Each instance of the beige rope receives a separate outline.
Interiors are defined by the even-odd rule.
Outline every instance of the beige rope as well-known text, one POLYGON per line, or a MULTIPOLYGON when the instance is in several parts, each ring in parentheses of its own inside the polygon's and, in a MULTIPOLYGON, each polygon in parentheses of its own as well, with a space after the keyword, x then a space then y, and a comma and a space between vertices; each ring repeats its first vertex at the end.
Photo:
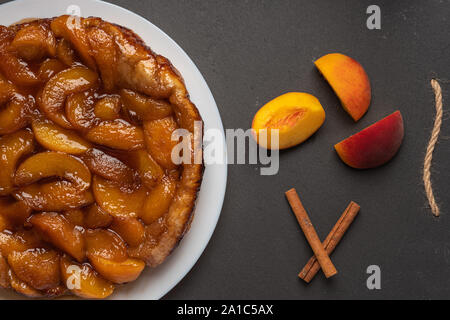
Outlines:
POLYGON ((437 80, 433 79, 431 81, 431 85, 434 91, 435 95, 436 116, 430 140, 427 149, 424 162, 423 177, 424 184, 426 193, 430 207, 434 216, 438 217, 440 214, 440 210, 436 202, 433 191, 432 187, 430 170, 432 161, 433 152, 438 139, 441 127, 443 113, 442 92, 441 88, 437 80))

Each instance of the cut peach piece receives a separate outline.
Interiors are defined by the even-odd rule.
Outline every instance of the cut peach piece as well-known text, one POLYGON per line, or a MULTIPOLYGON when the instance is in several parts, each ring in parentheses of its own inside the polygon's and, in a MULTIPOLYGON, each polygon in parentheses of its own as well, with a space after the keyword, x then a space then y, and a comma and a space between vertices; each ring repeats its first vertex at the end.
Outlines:
POLYGON ((86 237, 86 252, 89 259, 93 256, 103 257, 102 258, 119 262, 127 260, 127 250, 125 242, 115 233, 109 230, 96 229, 94 230, 87 230, 86 237))
POLYGON ((117 69, 113 67, 117 65, 117 54, 116 45, 114 40, 112 36, 108 34, 103 30, 99 28, 94 27, 88 31, 88 37, 90 45, 92 49, 93 57, 98 66, 101 75, 104 88, 105 92, 110 92, 114 90, 117 77, 117 69))
POLYGON ((70 43, 72 44, 83 61, 86 66, 93 70, 96 70, 96 65, 94 59, 92 58, 92 54, 86 29, 82 26, 80 21, 78 22, 71 16, 66 15, 55 18, 51 23, 51 29, 57 37, 62 37, 70 43))
POLYGON ((340 100, 343 107, 348 114, 357 122, 368 110, 371 100, 371 87, 369 79, 363 67, 355 60, 345 55, 336 53, 326 55, 315 61, 315 65, 328 82, 340 100))
POLYGON ((0 175, 0 195, 6 195, 12 192, 14 188, 14 174, 18 160, 24 156, 30 153, 34 150, 33 135, 31 131, 27 129, 8 135, 0 137, 0 168, 1 166, 0 175))
POLYGON ((72 47, 70 43, 66 40, 65 39, 61 39, 57 42, 56 49, 56 55, 59 61, 63 62, 66 66, 72 66, 74 63, 76 59, 75 58, 75 52, 72 47))
POLYGON ((9 271, 9 278, 11 286, 15 291, 26 296, 30 298, 40 298, 44 295, 41 292, 34 288, 29 285, 17 277, 11 269, 9 271))
POLYGON ((145 201, 142 212, 141 217, 145 224, 150 224, 157 220, 162 216, 168 211, 176 190, 176 184, 174 180, 166 176, 161 181, 156 187, 151 190, 145 201))
POLYGON ((135 92, 131 90, 126 89, 122 89, 120 93, 123 103, 128 111, 138 118, 140 121, 155 120, 162 119, 166 117, 171 116, 173 112, 172 106, 167 102, 163 100, 157 100, 141 94, 135 92))
POLYGON ((87 141, 72 130, 65 129, 47 120, 32 120, 32 128, 36 139, 41 145, 50 150, 64 152, 70 154, 81 154, 87 151, 92 145, 87 141))
POLYGON ((91 89, 87 91, 73 94, 69 96, 66 101, 65 109, 67 118, 75 129, 83 130, 88 129, 99 123, 100 119, 96 118, 94 111, 94 100, 95 102, 94 93, 91 89))
POLYGON ((80 226, 83 227, 84 225, 84 214, 83 210, 79 209, 72 209, 64 212, 63 211, 63 216, 72 224, 76 226, 80 226))
POLYGON ((0 232, 0 251, 2 256, 6 257, 14 252, 22 252, 30 249, 37 248, 41 248, 45 245, 40 238, 31 230, 24 231, 19 231, 13 234, 8 232, 0 232))
POLYGON ((39 60, 46 56, 54 57, 56 54, 56 40, 53 33, 51 31, 46 25, 40 24, 31 24, 20 29, 15 36, 10 46, 11 49, 17 51, 18 55, 22 58, 29 61, 34 60, 39 60))
POLYGON ((132 168, 136 169, 139 174, 141 180, 144 185, 145 186, 150 189, 154 187, 162 178, 164 175, 164 171, 146 150, 139 150, 131 152, 127 153, 128 162, 132 168))
POLYGON ((114 290, 114 285, 110 282, 104 279, 88 264, 84 264, 80 265, 64 257, 61 260, 61 272, 64 282, 72 293, 80 297, 90 299, 103 299, 111 295, 114 290))
POLYGON ((101 208, 113 216, 137 217, 141 213, 143 202, 147 193, 144 187, 140 187, 136 189, 132 188, 121 188, 119 184, 96 175, 93 178, 93 190, 96 201, 101 208))
POLYGON ((252 122, 253 135, 260 146, 269 149, 286 149, 302 143, 315 133, 322 125, 325 119, 325 112, 317 98, 307 93, 291 92, 282 95, 269 102, 260 109, 256 114, 252 122), (272 131, 274 129, 278 130, 279 137, 279 141, 278 145, 271 141, 272 131))
POLYGON ((112 282, 117 284, 121 284, 133 281, 137 279, 145 267, 145 263, 141 260, 129 258, 121 262, 117 262, 106 259, 96 256, 90 256, 90 261, 95 269, 97 271, 106 279, 112 282))
POLYGON ((8 263, 15 274, 18 278, 34 288, 40 290, 50 289, 57 286, 60 281, 60 268, 59 255, 53 250, 36 249, 22 252, 13 252, 7 256, 8 263))
POLYGON ((7 79, 11 80, 15 84, 19 86, 34 86, 39 84, 40 80, 37 75, 33 72, 27 62, 19 58, 7 50, 0 48, 0 70, 7 79))
POLYGON ((98 78, 96 73, 87 68, 79 66, 76 66, 60 72, 50 79, 45 85, 39 100, 39 104, 41 109, 47 116, 52 121, 65 128, 71 129, 72 127, 65 114, 63 106, 67 95, 92 89, 98 85, 98 78))
POLYGON ((17 92, 17 88, 0 74, 0 106, 5 104, 5 107, 0 109, 0 135, 3 135, 15 132, 28 124, 28 119, 31 112, 35 106, 35 99, 31 96, 25 96, 17 92))
POLYGON ((0 288, 8 288, 10 287, 9 272, 9 267, 7 263, 5 258, 0 254, 0 288))
POLYGON ((120 160, 96 148, 88 150, 84 155, 80 156, 92 172, 107 179, 112 180, 117 182, 121 182, 128 185, 132 184, 136 179, 136 175, 134 171, 120 160))
POLYGON ((94 201, 93 195, 90 189, 83 192, 80 192, 72 183, 65 181, 58 181, 42 184, 32 184, 13 192, 12 195, 18 200, 23 201, 34 210, 39 211, 63 211, 86 206, 93 203, 94 201))
POLYGON ((384 164, 393 158, 400 148, 404 135, 404 128, 402 116, 399 110, 354 135, 335 145, 335 148, 342 161, 351 167, 359 169, 373 168, 384 164))
POLYGON ((121 102, 120 96, 116 95, 108 95, 101 98, 95 103, 94 108, 94 112, 97 117, 103 120, 115 120, 120 118, 121 102))
POLYGON ((131 124, 121 119, 111 121, 104 121, 97 126, 89 130, 86 136, 87 139, 94 143, 106 146, 114 149, 125 150, 133 150, 142 149, 144 146, 144 135, 142 129, 131 124))
POLYGON ((167 117, 163 119, 150 121, 145 121, 144 124, 145 140, 147 149, 151 156, 162 166, 167 169, 174 169, 178 166, 172 161, 172 150, 178 143, 178 141, 172 141, 172 134, 177 128, 177 124, 172 117, 167 117))
POLYGON ((70 181, 80 192, 89 188, 91 179, 91 175, 87 166, 79 159, 64 153, 54 152, 49 151, 36 154, 24 161, 18 168, 15 175, 15 182, 19 187, 34 183, 44 178, 53 177, 59 177, 70 181))
POLYGON ((85 217, 84 220, 84 224, 86 228, 92 229, 101 228, 105 228, 109 226, 112 222, 113 221, 113 217, 108 213, 103 210, 95 203, 94 203, 86 209, 85 217))
POLYGON ((60 214, 52 212, 34 214, 29 220, 32 225, 44 239, 63 251, 69 254, 80 262, 84 260, 85 255, 84 248, 84 238, 82 232, 68 221, 60 214))
POLYGON ((137 246, 142 243, 145 239, 145 228, 141 221, 136 218, 124 217, 115 217, 110 227, 110 229, 119 234, 126 243, 131 246, 137 246))
POLYGON ((60 72, 64 70, 66 67, 60 60, 54 59, 47 59, 40 65, 38 73, 38 76, 41 81, 46 82, 55 75, 60 72))
POLYGON ((21 201, 17 201, 9 198, 0 198, 0 217, 4 218, 11 226, 22 226, 31 213, 31 208, 21 201))

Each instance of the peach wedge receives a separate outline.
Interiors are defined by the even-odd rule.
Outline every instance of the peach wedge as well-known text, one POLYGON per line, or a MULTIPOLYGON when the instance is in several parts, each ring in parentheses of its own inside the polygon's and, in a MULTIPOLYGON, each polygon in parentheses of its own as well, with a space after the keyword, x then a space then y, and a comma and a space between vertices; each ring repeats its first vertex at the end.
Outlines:
POLYGON ((334 53, 326 55, 315 61, 315 65, 328 82, 340 100, 343 107, 352 118, 357 122, 367 111, 371 101, 371 88, 368 76, 362 66, 355 60, 345 55, 338 53, 334 53))
POLYGON ((292 147, 305 141, 321 127, 325 119, 325 112, 318 99, 310 94, 295 92, 291 92, 282 95, 269 102, 260 109, 256 114, 253 120, 252 127, 254 136, 259 145, 268 149, 284 149, 292 147), (277 147, 275 143, 271 141, 272 129, 279 129, 279 146, 277 147))
POLYGON ((335 145, 335 148, 342 161, 351 167, 359 169, 364 169, 373 168, 384 164, 394 157, 401 145, 404 135, 404 131, 403 120, 400 112, 397 111, 392 114, 354 135, 335 145))

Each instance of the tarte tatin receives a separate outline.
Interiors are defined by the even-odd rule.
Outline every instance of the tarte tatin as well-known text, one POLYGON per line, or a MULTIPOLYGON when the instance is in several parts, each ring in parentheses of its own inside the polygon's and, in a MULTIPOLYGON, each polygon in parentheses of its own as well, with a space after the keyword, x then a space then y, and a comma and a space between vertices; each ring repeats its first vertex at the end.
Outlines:
POLYGON ((195 144, 194 125, 202 122, 200 114, 190 99, 181 75, 165 57, 155 54, 133 31, 97 18, 81 18, 61 16, 49 19, 40 19, 0 28, 0 287, 9 288, 30 297, 50 297, 71 294, 86 298, 105 298, 112 294, 116 286, 136 280, 146 266, 155 267, 162 263, 177 245, 189 227, 202 176, 201 144, 195 144), (190 161, 177 165, 171 159, 172 148, 179 142, 172 140, 172 133, 180 127, 191 136, 190 161))

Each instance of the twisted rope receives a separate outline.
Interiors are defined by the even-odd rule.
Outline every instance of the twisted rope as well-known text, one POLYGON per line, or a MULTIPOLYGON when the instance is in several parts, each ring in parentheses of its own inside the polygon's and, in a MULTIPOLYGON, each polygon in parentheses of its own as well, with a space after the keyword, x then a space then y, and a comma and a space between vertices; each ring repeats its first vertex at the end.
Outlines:
POLYGON ((436 115, 433 129, 432 131, 430 140, 428 144, 424 162, 423 177, 426 195, 428 199, 429 204, 433 214, 437 217, 440 215, 440 210, 437 204, 432 187, 431 178, 431 174, 430 170, 432 162, 432 158, 436 143, 437 143, 439 135, 441 129, 443 113, 442 92, 441 88, 437 80, 433 79, 432 78, 431 83, 435 96, 436 115))

